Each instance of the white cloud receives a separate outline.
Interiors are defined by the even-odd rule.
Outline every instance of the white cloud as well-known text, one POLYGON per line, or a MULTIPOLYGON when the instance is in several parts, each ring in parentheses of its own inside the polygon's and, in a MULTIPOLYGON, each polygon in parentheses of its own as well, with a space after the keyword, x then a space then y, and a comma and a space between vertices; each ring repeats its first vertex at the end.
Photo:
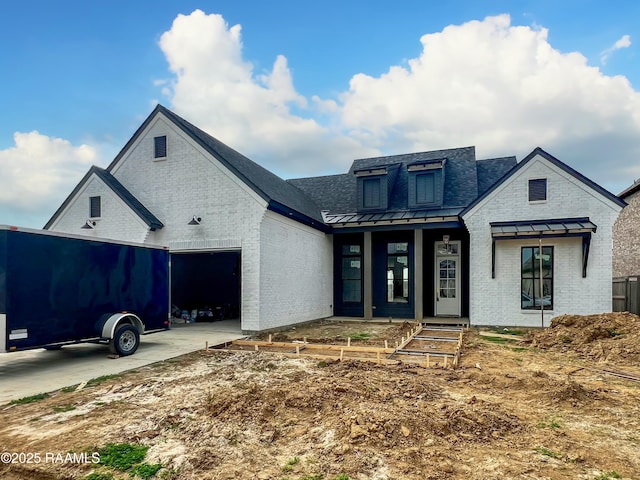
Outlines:
MULTIPOLYGON (((25 215, 44 215, 53 213, 97 159, 96 149, 87 145, 74 146, 66 140, 50 137, 33 131, 28 133, 15 132, 14 137, 15 146, 0 151, 0 178, 2 178, 2 189, 0 189, 0 210, 4 218, 0 219, 0 223, 14 223, 25 215), (10 217, 10 221, 4 220, 10 217)), ((38 216, 38 222, 43 224, 48 219, 38 216)), ((26 225, 23 221, 19 225, 26 225)))
MULTIPOLYGON (((170 93, 172 106, 177 112, 217 138, 276 172, 286 172, 290 175, 305 175, 333 168, 342 168, 351 157, 361 154, 376 154, 375 150, 365 147, 311 118, 308 99, 296 92, 286 58, 282 55, 276 58, 271 71, 255 74, 252 64, 242 58, 241 25, 229 27, 222 16, 197 10, 189 15, 178 15, 170 29, 161 36, 160 45, 175 76, 170 93), (328 148, 336 155, 326 156, 328 148), (293 109, 308 115, 292 113, 293 109)), ((332 103, 322 103, 324 112, 332 103)), ((312 103, 314 109, 317 104, 315 99, 312 103)))
MULTIPOLYGON (((159 41, 174 75, 169 94, 173 109, 197 125, 267 167, 285 176, 310 175, 323 171, 343 172, 354 158, 381 153, 387 154, 475 145, 480 157, 526 154, 538 145, 599 183, 623 185, 640 174, 634 163, 640 156, 640 97, 624 76, 607 77, 578 52, 564 53, 551 47, 545 27, 513 26, 508 14, 446 27, 443 31, 422 36, 422 54, 401 65, 390 66, 386 73, 375 78, 362 72, 353 76, 344 92, 335 99, 305 98, 296 91, 286 58, 278 55, 270 72, 255 73, 252 65, 243 58, 240 25, 229 27, 220 15, 207 15, 198 10, 189 15, 176 17, 171 29, 159 41)), ((631 44, 627 35, 616 43, 618 49, 631 44)))
POLYGON ((615 42, 612 46, 601 52, 600 57, 601 64, 605 65, 612 54, 617 50, 630 47, 631 45, 630 35, 623 35, 620 39, 615 42))
POLYGON ((476 145, 481 156, 516 154, 522 156, 536 146, 540 146, 596 181, 623 182, 626 170, 640 155, 640 96, 623 76, 609 77, 590 65, 581 53, 561 53, 548 43, 548 30, 511 25, 508 14, 445 28, 441 33, 424 35, 421 40, 424 49, 420 56, 409 61, 408 67, 392 66, 387 73, 375 78, 362 74, 352 77, 349 91, 343 95, 343 122, 359 138, 373 138, 382 145, 393 145, 397 151, 411 151, 467 145, 476 145))

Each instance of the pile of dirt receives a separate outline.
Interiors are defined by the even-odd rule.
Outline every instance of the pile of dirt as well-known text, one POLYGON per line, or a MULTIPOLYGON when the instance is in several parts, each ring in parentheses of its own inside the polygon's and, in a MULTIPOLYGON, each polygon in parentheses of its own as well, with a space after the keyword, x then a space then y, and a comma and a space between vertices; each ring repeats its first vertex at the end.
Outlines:
MULTIPOLYGON (((37 402, 0 406, 0 444, 6 452, 97 452, 108 443, 140 444, 149 447, 145 462, 164 466, 154 478, 169 480, 233 480, 244 477, 259 480, 339 480, 483 480, 489 478, 542 478, 549 479, 640 478, 640 437, 640 394, 638 384, 590 372, 591 360, 565 353, 494 343, 473 332, 466 332, 462 366, 456 370, 350 361, 336 362, 306 358, 289 358, 265 352, 231 352, 210 350, 155 364, 80 390, 64 389, 37 402)), ((127 480, 134 476, 105 465, 42 462, 37 464, 0 464, 1 480, 109 478, 127 480)), ((354 331, 350 324, 345 333, 354 331)))
POLYGON ((533 347, 564 352, 574 352, 584 358, 615 363, 636 363, 640 361, 640 316, 626 312, 616 312, 591 315, 564 315, 553 318, 550 328, 540 331, 530 332, 527 340, 533 347))

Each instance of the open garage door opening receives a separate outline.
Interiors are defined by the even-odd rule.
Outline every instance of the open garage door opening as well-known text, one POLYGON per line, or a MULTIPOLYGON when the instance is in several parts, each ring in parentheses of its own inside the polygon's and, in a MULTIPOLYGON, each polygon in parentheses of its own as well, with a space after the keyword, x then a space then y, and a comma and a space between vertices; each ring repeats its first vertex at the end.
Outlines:
POLYGON ((241 255, 238 251, 226 252, 171 253, 171 287, 172 317, 178 317, 187 322, 212 322, 222 320, 236 319, 240 322, 241 288, 241 255))

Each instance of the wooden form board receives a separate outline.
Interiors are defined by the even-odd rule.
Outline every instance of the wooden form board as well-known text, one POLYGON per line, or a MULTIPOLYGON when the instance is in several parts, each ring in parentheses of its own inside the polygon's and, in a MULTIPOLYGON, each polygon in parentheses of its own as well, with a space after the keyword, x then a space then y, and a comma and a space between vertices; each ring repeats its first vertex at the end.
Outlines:
MULTIPOLYGON (((238 352, 262 352, 275 353, 289 357, 307 357, 337 361, 349 360, 372 361, 379 364, 391 364, 410 363, 428 367, 441 366, 454 368, 458 367, 463 337, 463 329, 449 329, 445 332, 431 329, 416 325, 406 337, 402 337, 393 347, 389 346, 385 340, 385 347, 351 345, 351 339, 347 339, 346 344, 317 344, 304 341, 280 342, 271 342, 271 334, 268 341, 236 340, 229 344, 222 345, 214 348, 238 352), (436 342, 442 347, 435 349, 424 348, 425 342, 429 347, 436 342)), ((208 344, 205 349, 209 350, 208 344)))

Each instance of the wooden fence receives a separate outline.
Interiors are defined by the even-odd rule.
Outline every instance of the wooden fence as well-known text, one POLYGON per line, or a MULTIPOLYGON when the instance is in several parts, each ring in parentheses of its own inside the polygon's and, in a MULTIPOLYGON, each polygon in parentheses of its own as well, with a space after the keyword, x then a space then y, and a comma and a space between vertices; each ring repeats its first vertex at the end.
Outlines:
POLYGON ((618 277, 613 279, 612 300, 613 298, 612 307, 613 311, 626 311, 640 315, 640 292, 638 276, 630 276, 628 277, 618 277))

